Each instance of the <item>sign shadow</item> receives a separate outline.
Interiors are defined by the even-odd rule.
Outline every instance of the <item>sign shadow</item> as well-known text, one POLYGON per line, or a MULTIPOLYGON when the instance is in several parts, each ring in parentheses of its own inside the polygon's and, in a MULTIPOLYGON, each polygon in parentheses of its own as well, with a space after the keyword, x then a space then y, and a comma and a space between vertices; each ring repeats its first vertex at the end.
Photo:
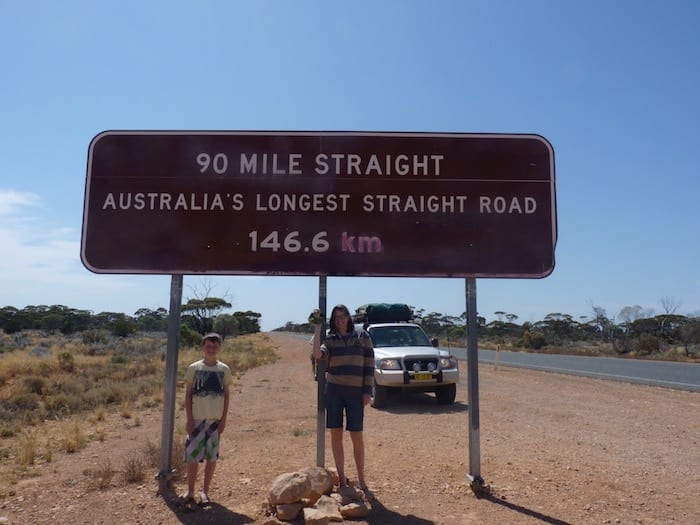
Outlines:
POLYGON ((528 517, 533 518, 541 522, 553 525, 572 525, 571 523, 563 520, 546 515, 542 513, 513 503, 499 498, 491 493, 487 493, 485 494, 477 494, 477 498, 488 501, 501 506, 528 517))

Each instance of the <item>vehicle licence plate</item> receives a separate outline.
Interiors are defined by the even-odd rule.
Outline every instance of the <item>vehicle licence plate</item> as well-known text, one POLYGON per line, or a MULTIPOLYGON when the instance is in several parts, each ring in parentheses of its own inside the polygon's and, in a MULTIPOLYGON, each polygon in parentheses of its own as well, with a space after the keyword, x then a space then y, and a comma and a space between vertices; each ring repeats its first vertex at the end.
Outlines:
POLYGON ((414 380, 421 381, 432 380, 433 377, 431 373, 415 373, 413 377, 414 380))

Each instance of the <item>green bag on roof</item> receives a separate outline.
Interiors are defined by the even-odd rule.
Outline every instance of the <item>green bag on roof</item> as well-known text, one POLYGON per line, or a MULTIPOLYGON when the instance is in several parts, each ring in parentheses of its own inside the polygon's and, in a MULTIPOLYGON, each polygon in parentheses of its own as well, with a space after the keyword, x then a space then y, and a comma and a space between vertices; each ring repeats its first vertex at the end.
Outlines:
POLYGON ((370 324, 396 322, 407 322, 412 320, 412 311, 408 305, 401 303, 373 303, 367 305, 365 311, 366 311, 367 321, 370 324))

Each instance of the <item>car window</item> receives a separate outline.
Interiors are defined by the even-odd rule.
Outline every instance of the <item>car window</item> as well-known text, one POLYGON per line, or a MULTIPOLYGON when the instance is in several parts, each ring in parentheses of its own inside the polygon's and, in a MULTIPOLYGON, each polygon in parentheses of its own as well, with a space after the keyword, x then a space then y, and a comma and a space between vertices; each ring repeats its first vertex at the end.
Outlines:
POLYGON ((370 330, 370 334, 374 347, 378 348, 385 347, 418 346, 432 346, 426 334, 419 328, 415 326, 389 326, 385 327, 375 327, 370 330))

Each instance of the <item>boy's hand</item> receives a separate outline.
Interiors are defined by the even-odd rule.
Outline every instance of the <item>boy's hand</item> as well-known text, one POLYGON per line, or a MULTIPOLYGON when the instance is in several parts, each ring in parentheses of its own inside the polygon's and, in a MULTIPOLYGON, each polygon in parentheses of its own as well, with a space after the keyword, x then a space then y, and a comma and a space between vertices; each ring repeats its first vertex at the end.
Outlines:
POLYGON ((320 310, 321 309, 314 309, 308 318, 308 322, 313 325, 320 325, 322 322, 322 316, 320 310))

